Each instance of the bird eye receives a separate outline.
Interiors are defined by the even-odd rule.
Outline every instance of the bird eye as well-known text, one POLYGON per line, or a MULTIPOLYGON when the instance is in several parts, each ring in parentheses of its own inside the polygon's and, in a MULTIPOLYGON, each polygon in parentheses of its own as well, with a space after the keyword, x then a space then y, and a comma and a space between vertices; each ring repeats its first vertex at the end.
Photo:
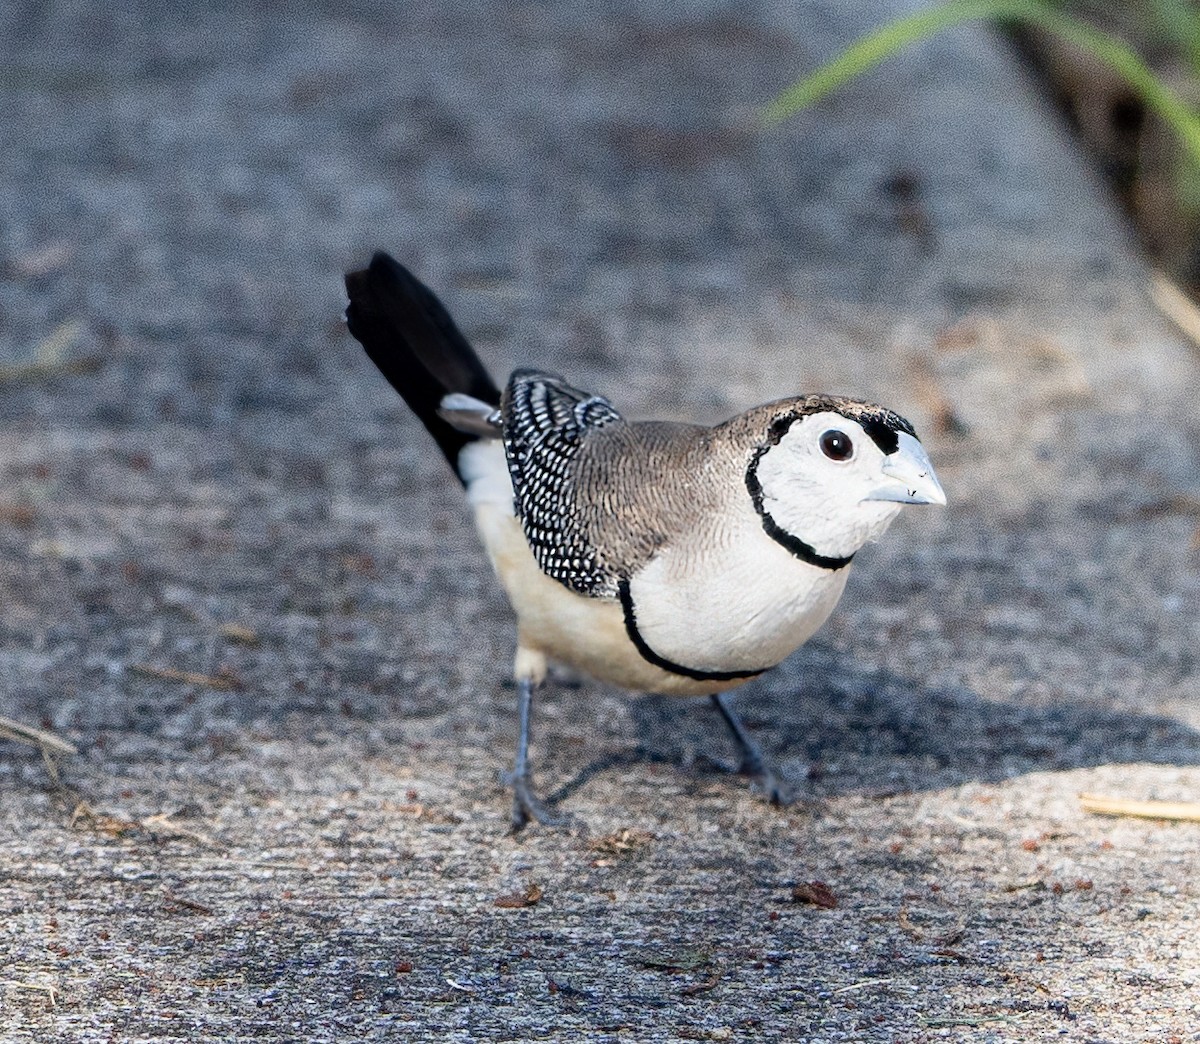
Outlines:
POLYGON ((820 437, 819 442, 821 450, 826 456, 835 461, 844 461, 849 459, 855 450, 848 435, 841 431, 835 429, 824 432, 820 437))

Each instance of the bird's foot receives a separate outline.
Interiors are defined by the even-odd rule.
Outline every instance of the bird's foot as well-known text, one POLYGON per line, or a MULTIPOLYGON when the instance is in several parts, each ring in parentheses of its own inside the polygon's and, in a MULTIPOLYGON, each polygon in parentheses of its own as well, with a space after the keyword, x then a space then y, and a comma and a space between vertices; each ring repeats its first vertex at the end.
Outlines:
POLYGON ((738 772, 751 778, 751 791, 765 798, 773 806, 787 806, 793 804, 797 799, 796 793, 760 758, 744 761, 738 772))
POLYGON ((728 761, 703 754, 699 755, 697 761, 707 770, 727 775, 731 773, 749 777, 751 792, 765 799, 769 804, 777 806, 789 806, 798 801, 799 797, 794 788, 787 784, 761 754, 756 751, 754 755, 743 755, 741 762, 736 769, 731 769, 728 761))
POLYGON ((742 759, 737 771, 751 779, 751 791, 765 798, 771 805, 784 806, 792 804, 798 799, 793 789, 784 782, 755 745, 747 745, 743 752, 742 759))
POLYGON ((512 833, 520 832, 531 820, 545 827, 555 829, 579 829, 583 826, 576 816, 552 810, 534 791, 531 777, 527 774, 505 773, 502 777, 505 783, 513 787, 513 802, 511 818, 512 833))
POLYGON ((771 804, 781 806, 788 805, 796 800, 796 795, 784 784, 770 765, 728 701, 721 693, 710 696, 712 703, 723 719, 738 746, 741 756, 738 772, 751 778, 751 791, 762 794, 771 804))

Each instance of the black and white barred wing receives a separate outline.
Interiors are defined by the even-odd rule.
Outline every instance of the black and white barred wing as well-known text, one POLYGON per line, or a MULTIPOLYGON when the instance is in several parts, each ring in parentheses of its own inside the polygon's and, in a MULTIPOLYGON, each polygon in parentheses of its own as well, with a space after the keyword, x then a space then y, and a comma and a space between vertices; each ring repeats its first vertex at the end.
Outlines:
POLYGON ((587 435, 623 419, 605 398, 584 393, 555 376, 534 370, 517 370, 509 380, 502 406, 505 451, 515 496, 515 509, 534 555, 542 571, 576 592, 593 597, 616 597, 618 580, 606 566, 601 552, 591 544, 577 504, 573 465, 587 435))

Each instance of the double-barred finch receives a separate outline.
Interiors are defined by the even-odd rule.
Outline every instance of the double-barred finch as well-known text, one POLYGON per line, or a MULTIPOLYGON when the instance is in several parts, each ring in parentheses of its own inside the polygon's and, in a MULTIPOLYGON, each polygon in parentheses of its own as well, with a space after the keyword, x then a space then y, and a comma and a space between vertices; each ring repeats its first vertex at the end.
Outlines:
POLYGON ((349 330, 429 430, 466 489, 486 550, 517 615, 517 645, 514 672, 519 694, 519 735, 514 772, 513 826, 567 821, 536 797, 528 754, 532 696, 551 660, 628 689, 711 698, 741 748, 742 768, 773 802, 786 801, 785 791, 721 694, 777 665, 821 627, 843 592, 852 558, 863 545, 879 538, 904 504, 945 504, 944 494, 912 425, 894 412, 865 402, 824 395, 801 396, 758 406, 714 428, 670 422, 626 422, 606 399, 577 390, 556 376, 527 368, 512 373, 502 394, 434 294, 388 255, 377 252, 367 269, 347 275, 349 330))

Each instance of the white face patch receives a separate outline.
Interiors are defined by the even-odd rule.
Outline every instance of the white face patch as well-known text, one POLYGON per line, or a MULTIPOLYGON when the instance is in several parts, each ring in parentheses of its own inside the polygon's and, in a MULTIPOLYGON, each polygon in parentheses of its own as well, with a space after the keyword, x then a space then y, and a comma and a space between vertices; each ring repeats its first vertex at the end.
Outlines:
POLYGON ((766 448, 751 467, 759 489, 757 508, 786 536, 801 542, 823 557, 850 556, 866 543, 879 538, 896 515, 900 504, 868 499, 888 479, 884 472, 885 454, 857 421, 831 411, 803 416, 792 423, 777 443, 766 448))

